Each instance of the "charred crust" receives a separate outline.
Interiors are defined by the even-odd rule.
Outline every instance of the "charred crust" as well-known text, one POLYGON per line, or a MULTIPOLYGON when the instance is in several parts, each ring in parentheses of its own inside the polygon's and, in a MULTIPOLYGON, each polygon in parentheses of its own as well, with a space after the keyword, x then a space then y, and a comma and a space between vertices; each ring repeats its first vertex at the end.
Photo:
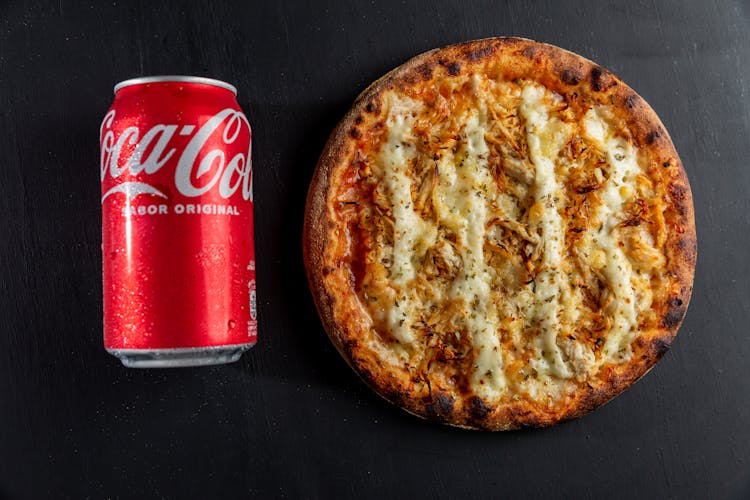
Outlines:
POLYGON ((455 62, 453 62, 446 65, 446 68, 449 75, 454 76, 460 74, 461 68, 460 64, 455 62))
POLYGON ((565 68, 560 74, 562 81, 570 85, 576 85, 580 82, 581 78, 580 74, 576 71, 570 68, 565 68))
POLYGON ((475 423, 479 423, 486 419, 486 418, 491 412, 491 408, 487 405, 483 399, 477 396, 473 396, 468 403, 468 411, 471 418, 475 423))
POLYGON ((486 58, 494 53, 496 49, 494 46, 488 44, 484 46, 479 48, 473 48, 473 45, 469 45, 464 52, 466 59, 471 62, 486 58))
POLYGON ((358 343, 356 339, 351 339, 351 338, 341 343, 341 347, 343 351, 348 357, 352 358, 358 347, 358 343))
POLYGON ((686 259, 690 262, 694 262, 697 256, 697 243, 695 239, 691 238, 683 237, 677 243, 678 248, 681 250, 686 259))
POLYGON ((571 416, 571 418, 579 417, 586 414, 610 400, 620 392, 621 388, 609 386, 611 387, 609 389, 595 388, 589 385, 589 391, 580 399, 579 408, 571 416))
POLYGON ((513 423, 516 428, 520 429, 534 427, 534 423, 535 419, 533 413, 530 409, 524 408, 512 408, 510 412, 510 416, 513 423))
POLYGON ((356 115, 358 116, 354 119, 354 123, 357 125, 358 125, 362 123, 364 119, 362 116, 363 115, 356 115))
POLYGON ((381 109, 380 104, 379 102, 369 101, 365 107, 365 110, 369 113, 376 114, 380 114, 381 109))
POLYGON ((371 385, 375 384, 374 383, 374 377, 372 373, 368 368, 362 367, 359 370, 360 375, 363 380, 367 383, 371 385))
POLYGON ((661 134, 659 130, 652 130, 646 135, 645 140, 648 145, 651 145, 658 140, 661 136, 661 134))
POLYGON ((510 48, 516 46, 525 46, 531 43, 538 43, 532 41, 528 39, 517 37, 509 37, 505 38, 500 38, 494 39, 510 48))
POLYGON ((438 392, 433 395, 432 399, 425 407, 425 413, 428 419, 439 421, 447 421, 452 417, 454 410, 454 399, 448 394, 444 392, 438 392))
POLYGON ((417 71, 424 80, 430 80, 433 75, 433 64, 429 63, 421 64, 417 69, 417 71))
POLYGON ((443 59, 438 59, 438 64, 446 68, 447 73, 452 76, 456 76, 456 75, 460 74, 461 68, 460 63, 453 61, 447 61, 443 59))
POLYGON ((624 102, 625 106, 629 109, 634 109, 639 103, 639 98, 636 94, 632 94, 625 97, 624 102))
POLYGON ((353 126, 350 130, 350 136, 355 139, 357 139, 361 138, 361 133, 358 128, 354 127, 353 126))
POLYGON ((529 416, 529 417, 523 420, 516 422, 515 428, 519 430, 529 429, 543 427, 550 424, 545 422, 541 419, 533 416, 529 416))
POLYGON ((597 92, 604 91, 613 86, 617 85, 616 79, 612 77, 612 75, 604 69, 599 66, 594 66, 591 70, 590 77, 591 88, 597 92))
POLYGON ((522 49, 521 54, 528 59, 536 61, 540 56, 540 52, 538 48, 534 45, 530 45, 522 49))
POLYGON ((416 84, 422 81, 431 80, 433 73, 433 68, 434 64, 430 63, 424 63, 417 66, 410 72, 403 76, 403 82, 411 85, 416 84))
POLYGON ((669 340, 661 338, 655 338, 652 343, 652 353, 654 357, 654 361, 660 358, 669 351, 671 347, 671 343, 669 340))
POLYGON ((676 329, 680 325, 685 313, 685 305, 683 300, 679 297, 671 297, 667 302, 667 311, 662 318, 661 325, 668 330, 676 329))
POLYGON ((419 75, 414 73, 410 73, 402 77, 400 81, 396 82, 396 87, 400 92, 404 92, 407 88, 416 84, 420 81, 419 75))
POLYGON ((687 190, 681 183, 671 183, 669 188, 671 197, 676 200, 683 200, 686 198, 687 190))
POLYGON ((669 184, 669 192, 674 204, 675 208, 682 217, 686 217, 690 209, 689 204, 688 190, 681 182, 674 182, 669 184))
POLYGON ((391 402, 399 406, 404 406, 404 402, 409 399, 408 394, 405 394, 401 391, 396 389, 392 389, 385 392, 384 397, 391 402))
POLYGON ((601 84, 601 79, 603 71, 600 67, 596 66, 597 67, 592 68, 590 75, 591 85, 592 89, 596 91, 600 91, 602 89, 601 84))

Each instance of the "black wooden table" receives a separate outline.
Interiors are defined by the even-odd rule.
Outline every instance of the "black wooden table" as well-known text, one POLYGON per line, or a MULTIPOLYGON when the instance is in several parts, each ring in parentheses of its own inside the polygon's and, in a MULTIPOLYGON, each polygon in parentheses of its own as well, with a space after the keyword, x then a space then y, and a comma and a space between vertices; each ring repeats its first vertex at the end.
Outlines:
POLYGON ((3 2, 0 19, 0 498, 212 498, 231 497, 286 498, 750 498, 750 249, 750 4, 746 1, 651 1, 559 3, 555 1, 469 2, 226 2, 59 2, 3 2), (619 75, 655 107, 670 132, 692 182, 700 243, 693 301, 673 349, 641 382, 589 416, 551 429, 494 434, 457 430, 420 421, 385 403, 366 388, 334 351, 320 325, 304 277, 300 245, 304 197, 315 163, 329 132, 365 85, 417 53, 445 44, 497 35, 521 36, 556 44, 591 58, 619 75), (234 83, 254 129, 260 343, 237 364, 202 369, 128 370, 102 350, 98 127, 117 80, 148 74, 190 74, 210 76, 234 83))

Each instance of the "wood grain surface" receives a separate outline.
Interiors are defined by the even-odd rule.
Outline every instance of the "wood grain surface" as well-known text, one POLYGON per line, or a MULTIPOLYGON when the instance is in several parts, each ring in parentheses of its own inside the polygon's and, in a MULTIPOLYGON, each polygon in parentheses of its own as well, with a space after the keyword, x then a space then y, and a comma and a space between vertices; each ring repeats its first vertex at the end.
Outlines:
POLYGON ((339 2, 57 2, 2 2, 0 15, 0 498, 642 498, 750 498, 750 165, 750 4, 746 1, 699 1, 557 2, 552 0, 495 2, 409 1, 339 2), (307 186, 327 136, 357 95, 371 81, 420 52, 454 42, 497 35, 522 36, 558 45, 590 58, 619 75, 650 103, 667 126, 689 174, 695 201, 699 254, 693 299, 672 351, 643 379, 617 399, 584 418, 549 429, 495 434, 459 430, 426 423, 386 404, 362 384, 330 345, 313 308, 301 262, 302 213, 307 186), (118 80, 148 74, 194 74, 224 79, 239 87, 239 100, 254 128, 254 143, 260 343, 236 364, 203 369, 129 370, 102 350, 98 127, 118 80))

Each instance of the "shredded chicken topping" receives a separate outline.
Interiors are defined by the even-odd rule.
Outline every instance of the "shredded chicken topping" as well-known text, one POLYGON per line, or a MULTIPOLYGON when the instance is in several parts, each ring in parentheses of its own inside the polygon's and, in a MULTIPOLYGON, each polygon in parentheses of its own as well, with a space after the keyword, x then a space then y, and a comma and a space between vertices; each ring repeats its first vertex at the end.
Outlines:
POLYGON ((374 323, 370 347, 382 353, 384 362, 408 367, 416 384, 455 386, 491 399, 514 393, 538 400, 560 396, 566 381, 587 379, 607 364, 629 361, 632 341, 641 326, 654 325, 658 318, 649 310, 665 259, 664 194, 656 189, 627 130, 606 106, 572 102, 531 81, 502 82, 479 75, 460 75, 416 91, 386 91, 381 123, 360 139, 347 179, 338 192, 337 215, 350 231, 355 289, 374 323))

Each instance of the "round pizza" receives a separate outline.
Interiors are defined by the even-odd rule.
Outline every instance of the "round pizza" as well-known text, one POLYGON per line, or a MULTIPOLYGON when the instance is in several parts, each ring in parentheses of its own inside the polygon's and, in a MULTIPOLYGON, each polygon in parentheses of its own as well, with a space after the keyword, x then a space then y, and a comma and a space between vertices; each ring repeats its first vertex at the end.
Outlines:
POLYGON ((304 259, 312 292, 326 332, 349 364, 379 395, 417 415, 456 426, 495 430, 545 426, 584 414, 614 397, 646 373, 671 346, 691 295, 697 247, 692 199, 686 173, 665 128, 647 103, 613 74, 585 58, 553 46, 519 38, 494 38, 460 44, 423 53, 384 76, 364 91, 330 137, 311 182, 305 216, 304 259))

